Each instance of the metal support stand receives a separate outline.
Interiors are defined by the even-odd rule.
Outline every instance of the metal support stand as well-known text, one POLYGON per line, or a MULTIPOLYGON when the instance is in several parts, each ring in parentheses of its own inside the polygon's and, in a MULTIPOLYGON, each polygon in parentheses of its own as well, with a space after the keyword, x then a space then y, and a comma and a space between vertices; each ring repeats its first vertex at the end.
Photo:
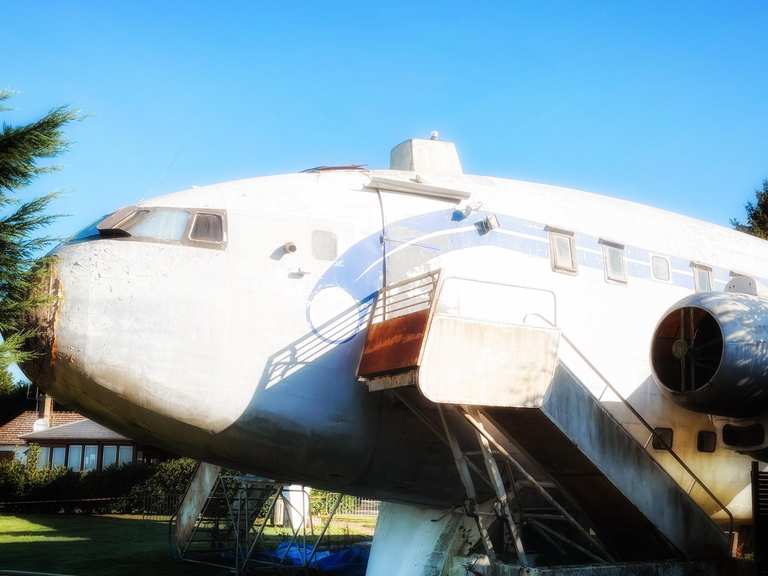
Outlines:
POLYGON ((520 565, 525 568, 529 565, 523 545, 520 529, 510 510, 507 492, 495 459, 491 451, 488 440, 476 430, 476 435, 482 451, 483 457, 488 474, 492 482, 496 494, 497 504, 503 517, 506 521, 509 527, 512 539, 520 565))
POLYGON ((488 558, 492 561, 496 559, 496 554, 494 550, 493 545, 482 517, 477 510, 477 496, 475 488, 467 462, 469 462, 461 449, 455 437, 451 432, 446 420, 442 407, 438 406, 439 413, 442 421, 446 437, 449 443, 459 475, 464 486, 467 496, 465 507, 467 514, 475 519, 488 558))
MULTIPOLYGON (((588 550, 549 528, 545 530, 551 535, 557 534, 560 540, 599 562, 609 562, 614 560, 598 539, 588 531, 558 502, 549 493, 493 436, 486 431, 477 411, 471 412, 464 408, 462 412, 467 421, 471 424, 476 431, 488 444, 493 446, 539 493, 554 509, 580 533, 585 537, 598 552, 597 554, 588 550)), ((537 521, 538 526, 543 529, 544 525, 537 521)))
MULTIPOLYGON (((475 520, 486 554, 491 562, 497 561, 501 551, 495 549, 488 532, 490 525, 487 517, 495 515, 509 527, 510 549, 514 549, 518 564, 524 569, 530 567, 522 526, 527 526, 549 544, 556 554, 564 558, 568 556, 567 548, 590 560, 603 564, 614 560, 594 533, 586 529, 549 491, 562 489, 550 479, 538 480, 505 447, 505 442, 515 445, 499 427, 478 408, 436 405, 442 426, 442 431, 412 402, 403 394, 393 391, 393 395, 406 405, 451 451, 455 465, 466 494, 465 509, 467 515, 475 520), (479 451, 465 451, 460 445, 449 421, 449 410, 468 424, 479 446, 479 451), (474 478, 479 479, 492 489, 495 499, 494 515, 478 511, 478 494, 474 478), (549 507, 544 510, 528 510, 523 497, 518 491, 519 485, 534 489, 549 507), (475 464, 471 456, 482 456, 485 471, 475 464), (585 541, 572 538, 574 529, 585 541), (507 479, 506 483, 498 459, 503 460, 503 469, 507 479), (570 525, 573 530, 564 532, 562 528, 570 525), (486 421, 490 423, 490 429, 486 427, 486 421)), ((573 505, 564 491, 561 497, 573 505)))

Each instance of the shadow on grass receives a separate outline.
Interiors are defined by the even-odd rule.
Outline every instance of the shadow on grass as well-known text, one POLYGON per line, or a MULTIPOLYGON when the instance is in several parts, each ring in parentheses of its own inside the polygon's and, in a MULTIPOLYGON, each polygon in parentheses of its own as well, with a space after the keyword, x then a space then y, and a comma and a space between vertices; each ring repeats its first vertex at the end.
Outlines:
POLYGON ((55 572, 80 576, 100 575, 109 576, 147 576, 164 575, 218 576, 226 572, 210 567, 194 565, 174 560, 170 557, 167 522, 82 515, 31 515, 22 517, 0 515, 0 570, 22 570, 55 572))

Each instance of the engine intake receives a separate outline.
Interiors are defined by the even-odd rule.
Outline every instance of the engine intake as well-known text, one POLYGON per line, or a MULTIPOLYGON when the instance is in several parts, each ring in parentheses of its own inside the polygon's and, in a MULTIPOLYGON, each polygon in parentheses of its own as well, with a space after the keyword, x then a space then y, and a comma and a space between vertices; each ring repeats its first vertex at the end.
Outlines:
POLYGON ((755 295, 724 292, 697 293, 683 299, 665 313, 654 334, 651 349, 651 363, 655 380, 679 404, 693 411, 736 418, 756 416, 768 410, 768 302, 755 295))

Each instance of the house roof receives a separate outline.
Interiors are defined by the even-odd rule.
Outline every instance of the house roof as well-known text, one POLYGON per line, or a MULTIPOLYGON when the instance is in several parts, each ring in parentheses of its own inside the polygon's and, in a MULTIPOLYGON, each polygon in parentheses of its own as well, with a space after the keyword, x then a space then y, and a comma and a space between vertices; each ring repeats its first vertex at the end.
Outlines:
MULTIPOLYGON (((17 446, 27 444, 23 437, 27 434, 32 433, 34 424, 39 418, 38 412, 34 410, 27 410, 0 426, 0 445, 10 445, 17 446)), ((64 411, 55 411, 51 416, 51 425, 54 427, 74 422, 85 420, 85 417, 76 412, 64 411)))
POLYGON ((28 441, 40 442, 41 441, 72 440, 109 441, 130 441, 130 439, 99 424, 91 420, 83 419, 82 420, 51 427, 45 430, 24 434, 23 438, 28 441))

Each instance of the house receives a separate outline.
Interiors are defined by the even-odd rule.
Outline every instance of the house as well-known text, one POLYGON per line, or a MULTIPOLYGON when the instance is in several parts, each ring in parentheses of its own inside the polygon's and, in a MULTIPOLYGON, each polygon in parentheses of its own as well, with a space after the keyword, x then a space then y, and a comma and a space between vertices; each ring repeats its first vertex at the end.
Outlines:
POLYGON ((169 458, 168 454, 150 446, 142 445, 87 418, 77 412, 55 409, 55 402, 51 396, 39 396, 37 410, 25 410, 0 427, 0 460, 14 459, 24 460, 29 446, 35 444, 40 446, 38 468, 65 466, 74 471, 101 470, 113 465, 121 465, 138 461, 152 463, 169 458))

